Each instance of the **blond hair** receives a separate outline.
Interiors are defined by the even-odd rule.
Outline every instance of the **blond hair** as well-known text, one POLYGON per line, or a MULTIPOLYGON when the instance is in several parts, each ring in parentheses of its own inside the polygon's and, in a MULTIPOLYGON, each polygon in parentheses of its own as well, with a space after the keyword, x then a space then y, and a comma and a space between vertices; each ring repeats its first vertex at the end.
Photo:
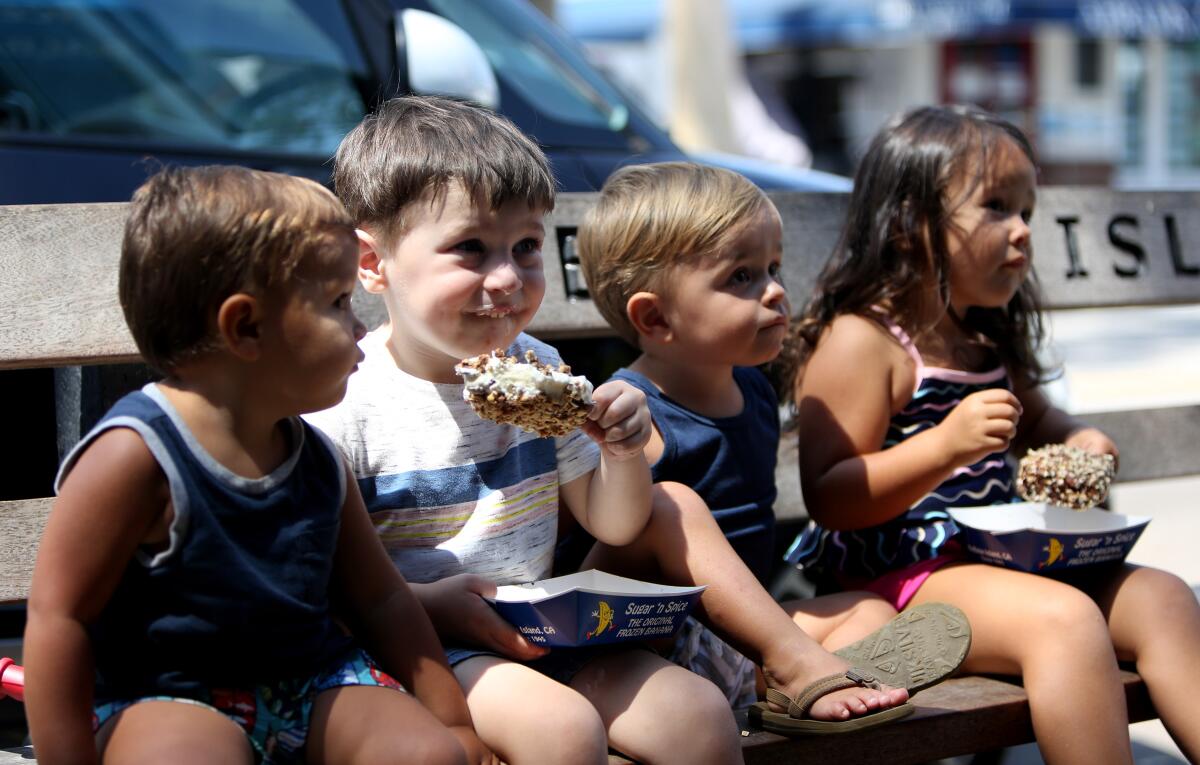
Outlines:
POLYGON ((223 301, 239 291, 263 296, 295 279, 309 257, 339 240, 355 242, 353 221, 333 193, 311 180, 233 166, 187 168, 165 168, 148 179, 134 194, 124 232, 119 270, 119 297, 128 327, 146 363, 160 372, 169 374, 180 364, 216 349, 216 313, 223 301))
POLYGON ((638 334, 625 312, 629 298, 640 291, 668 294, 669 274, 674 267, 720 256, 740 230, 770 203, 765 194, 745 177, 733 171, 685 162, 667 162, 626 167, 613 174, 602 188, 600 198, 586 216, 578 232, 578 251, 591 297, 602 315, 623 339, 638 347, 638 334))

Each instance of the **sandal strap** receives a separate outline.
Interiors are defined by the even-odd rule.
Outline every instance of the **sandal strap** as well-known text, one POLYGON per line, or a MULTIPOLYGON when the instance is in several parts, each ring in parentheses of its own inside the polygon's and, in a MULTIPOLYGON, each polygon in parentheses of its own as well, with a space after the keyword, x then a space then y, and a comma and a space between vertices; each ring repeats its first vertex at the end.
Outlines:
POLYGON ((804 718, 817 700, 830 693, 852 687, 864 687, 878 690, 883 686, 873 675, 851 668, 845 672, 824 677, 809 684, 793 699, 780 691, 769 687, 766 691, 766 700, 779 706, 787 708, 787 714, 791 717, 799 719, 804 718))

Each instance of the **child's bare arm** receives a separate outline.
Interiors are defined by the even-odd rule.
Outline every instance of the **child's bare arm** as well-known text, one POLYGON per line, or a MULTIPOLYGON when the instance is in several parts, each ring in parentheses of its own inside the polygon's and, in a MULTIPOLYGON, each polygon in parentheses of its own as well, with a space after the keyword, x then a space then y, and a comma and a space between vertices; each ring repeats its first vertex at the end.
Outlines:
POLYGON ((1052 443, 1063 443, 1097 454, 1110 454, 1119 459, 1119 452, 1116 446, 1106 434, 1061 409, 1052 405, 1041 389, 1035 386, 1026 388, 1018 388, 1017 395, 1023 406, 1023 413, 1016 441, 1024 448, 1034 448, 1052 443))
POLYGON ((881 448, 896 401, 906 401, 911 394, 915 373, 906 366, 906 354, 878 327, 862 317, 844 316, 835 321, 811 356, 797 392, 801 479, 806 505, 815 520, 829 529, 857 529, 879 524, 896 517, 953 473, 954 469, 1006 447, 1015 430, 1020 410, 1016 397, 1002 389, 982 391, 964 399, 941 425, 916 435, 891 448, 881 448))
POLYGON ((170 500, 165 477, 140 436, 131 430, 120 428, 105 432, 85 451, 65 481, 44 530, 32 579, 24 643, 27 681, 26 711, 40 762, 91 762, 97 760, 92 727, 94 663, 86 629, 107 604, 135 550, 160 526, 170 500))
POLYGON ((347 466, 347 495, 342 514, 341 527, 335 555, 332 590, 339 611, 363 647, 445 725, 453 729, 473 729, 464 695, 446 660, 444 650, 422 605, 387 555, 372 525, 352 474, 347 466))
POLYGON ((613 546, 622 546, 634 540, 648 522, 650 513, 651 477, 643 451, 652 433, 651 419, 643 392, 622 381, 611 381, 596 388, 593 394, 594 407, 583 430, 601 447, 601 460, 597 469, 560 487, 560 491, 567 506, 578 521, 597 540, 613 546))

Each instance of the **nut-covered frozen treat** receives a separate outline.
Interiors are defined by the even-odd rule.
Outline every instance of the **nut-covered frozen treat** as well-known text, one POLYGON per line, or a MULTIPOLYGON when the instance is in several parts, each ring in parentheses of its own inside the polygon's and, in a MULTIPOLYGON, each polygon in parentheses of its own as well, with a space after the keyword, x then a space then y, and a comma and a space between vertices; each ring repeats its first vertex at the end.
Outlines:
POLYGON ((592 385, 584 376, 571 376, 569 366, 562 364, 556 367, 539 363, 535 351, 527 350, 523 361, 514 356, 507 356, 501 348, 489 353, 465 359, 455 368, 456 373, 464 378, 464 398, 481 417, 500 423, 512 424, 543 437, 564 435, 583 425, 592 406, 592 385))
POLYGON ((1112 455, 1099 455, 1061 444, 1053 444, 1041 448, 1031 450, 1020 460, 1016 482, 1016 490, 1019 496, 1028 501, 1042 502, 1078 510, 1085 510, 1098 504, 1106 498, 1115 473, 1115 463, 1112 455))

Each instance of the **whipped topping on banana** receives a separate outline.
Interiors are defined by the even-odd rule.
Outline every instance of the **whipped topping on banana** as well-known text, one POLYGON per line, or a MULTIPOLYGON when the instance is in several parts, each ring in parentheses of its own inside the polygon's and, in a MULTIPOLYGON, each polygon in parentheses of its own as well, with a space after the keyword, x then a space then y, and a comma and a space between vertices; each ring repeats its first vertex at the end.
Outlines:
POLYGON ((584 423, 591 408, 593 387, 585 377, 571 375, 569 367, 561 364, 557 367, 539 363, 534 350, 526 350, 524 362, 498 349, 491 353, 465 359, 454 368, 464 380, 463 397, 481 417, 503 423, 510 423, 542 436, 564 435, 584 423))
POLYGON ((590 405, 593 386, 585 377, 571 375, 568 368, 555 369, 547 365, 539 364, 533 351, 526 351, 526 362, 519 362, 513 357, 498 356, 494 353, 483 358, 482 364, 478 363, 479 356, 455 367, 455 372, 464 378, 465 386, 464 397, 473 394, 486 394, 498 390, 509 400, 526 401, 543 395, 555 401, 560 401, 566 396, 590 405))

